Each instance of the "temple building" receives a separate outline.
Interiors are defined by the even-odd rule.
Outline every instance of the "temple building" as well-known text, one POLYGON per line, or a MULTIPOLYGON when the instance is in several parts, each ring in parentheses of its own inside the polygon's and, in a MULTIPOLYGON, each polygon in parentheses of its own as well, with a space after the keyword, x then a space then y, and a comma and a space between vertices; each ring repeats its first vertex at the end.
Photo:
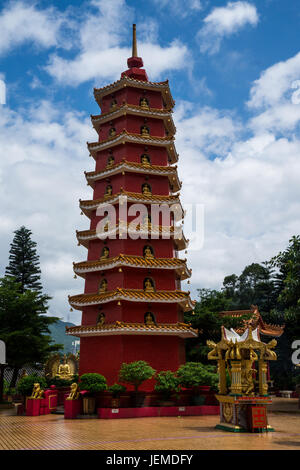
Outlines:
MULTIPOLYGON (((91 117, 92 124, 98 135, 97 142, 87 144, 90 155, 95 159, 95 171, 85 173, 87 182, 93 190, 93 200, 80 200, 80 208, 89 221, 89 229, 77 232, 77 242, 87 248, 87 260, 73 265, 75 274, 85 279, 85 293, 69 297, 71 307, 82 311, 82 325, 67 328, 67 334, 80 337, 80 352, 79 375, 89 372, 98 372, 105 376, 109 385, 117 381, 122 363, 140 360, 147 361, 155 370, 175 370, 185 362, 184 339, 197 336, 197 331, 184 322, 184 312, 193 310, 194 305, 189 292, 181 291, 181 281, 190 278, 191 273, 186 264, 186 259, 178 258, 178 253, 186 249, 188 242, 181 231, 180 236, 176 234, 174 218, 171 210, 167 223, 161 213, 157 221, 151 219, 152 207, 162 204, 166 207, 178 206, 184 218, 178 191, 181 187, 177 172, 178 155, 174 143, 175 128, 172 116, 174 104, 168 82, 150 82, 143 67, 143 60, 137 55, 136 32, 134 24, 132 56, 127 62, 129 67, 116 82, 94 91, 95 99, 101 110, 101 114, 91 117), (130 224, 134 218, 130 211, 135 204, 143 204, 148 213, 138 226, 139 237, 131 237, 130 224), (100 236, 98 228, 109 212, 99 215, 98 207, 106 207, 113 206, 117 216, 115 228, 107 222, 100 236), (124 221, 122 209, 123 200, 126 200, 128 218, 124 221)), ((151 382, 145 382, 144 390, 153 388, 151 382)))

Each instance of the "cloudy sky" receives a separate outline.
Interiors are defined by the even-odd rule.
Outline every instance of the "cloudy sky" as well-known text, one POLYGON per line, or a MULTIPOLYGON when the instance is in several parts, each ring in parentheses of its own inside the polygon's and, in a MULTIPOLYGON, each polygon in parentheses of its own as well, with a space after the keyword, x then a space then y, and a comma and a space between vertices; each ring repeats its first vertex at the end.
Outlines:
POLYGON ((286 247, 291 236, 300 233, 300 59, 299 42, 300 8, 297 0, 234 1, 192 0, 172 0, 6 1, 0 0, 0 183, 0 260, 2 276, 8 261, 8 253, 14 230, 24 225, 32 230, 34 239, 38 244, 45 291, 52 296, 50 313, 75 323, 80 322, 80 312, 70 314, 67 296, 83 292, 82 279, 73 279, 72 263, 86 259, 86 249, 77 245, 74 231, 88 229, 88 219, 80 215, 78 200, 92 197, 91 188, 85 184, 84 171, 93 170, 94 160, 88 157, 86 142, 97 140, 88 116, 100 113, 93 97, 93 86, 101 87, 119 78, 131 53, 131 23, 137 23, 139 55, 143 57, 150 81, 169 80, 176 106, 174 114, 180 178, 183 182, 182 201, 189 207, 198 204, 204 208, 204 242, 202 247, 190 248, 187 255, 193 274, 190 287, 195 297, 199 287, 220 288, 225 275, 241 272, 247 264, 267 260, 286 247))

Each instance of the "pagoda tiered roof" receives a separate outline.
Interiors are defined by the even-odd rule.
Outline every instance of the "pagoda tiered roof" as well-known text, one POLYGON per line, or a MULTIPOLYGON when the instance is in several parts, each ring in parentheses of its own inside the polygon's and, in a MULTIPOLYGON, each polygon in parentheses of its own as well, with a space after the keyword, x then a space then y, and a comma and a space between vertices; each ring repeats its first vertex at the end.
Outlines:
POLYGON ((172 111, 164 109, 154 108, 148 108, 126 103, 124 103, 120 106, 118 106, 109 112, 98 115, 91 115, 91 120, 94 128, 98 132, 101 125, 126 114, 135 115, 143 117, 149 117, 157 119, 163 119, 164 125, 166 129, 170 134, 174 135, 176 132, 176 128, 173 121, 172 116, 172 111))
MULTIPOLYGON (((147 226, 141 226, 139 232, 141 236, 148 233, 151 240, 151 235, 156 238, 157 237, 166 238, 169 236, 173 239, 177 250, 178 251, 185 249, 188 247, 189 240, 185 238, 182 230, 175 231, 174 226, 157 226, 150 224, 147 226)), ((88 243, 93 240, 102 239, 101 233, 97 232, 94 228, 94 230, 76 231, 78 243, 88 248, 88 243)), ((104 234, 108 239, 112 235, 117 234, 121 234, 126 230, 129 236, 132 234, 136 234, 136 231, 130 229, 130 223, 119 222, 121 224, 116 224, 116 229, 109 230, 104 234)))
POLYGON ((187 269, 186 260, 181 260, 177 258, 146 258, 142 256, 137 256, 120 254, 119 256, 102 260, 94 261, 87 261, 78 263, 74 263, 73 267, 75 274, 85 277, 85 273, 101 271, 114 268, 125 267, 134 267, 152 269, 161 269, 176 270, 177 274, 183 281, 191 276, 191 270, 187 269))
POLYGON ((119 204, 120 200, 119 197, 127 197, 127 202, 149 204, 167 204, 169 205, 178 204, 180 208, 182 216, 184 212, 180 202, 179 195, 151 195, 147 196, 141 193, 137 193, 129 192, 123 190, 118 193, 112 195, 108 197, 105 197, 93 200, 80 200, 79 205, 80 209, 88 216, 90 211, 97 210, 100 204, 119 204))
POLYGON ((118 289, 97 294, 82 294, 69 297, 69 303, 74 308, 80 310, 84 307, 89 306, 108 303, 114 301, 146 302, 157 303, 175 303, 179 304, 183 311, 188 311, 193 310, 195 303, 190 298, 189 292, 185 292, 180 290, 170 291, 163 291, 145 292, 145 290, 117 288, 118 289))
POLYGON ((129 162, 124 159, 124 160, 110 167, 100 171, 84 172, 88 183, 94 188, 94 182, 111 176, 123 171, 128 172, 140 173, 149 175, 162 176, 168 176, 170 184, 173 188, 173 191, 178 191, 181 187, 181 183, 179 180, 177 172, 177 166, 143 165, 145 164, 134 162, 129 162))
POLYGON ((170 137, 144 136, 140 134, 129 133, 124 129, 121 133, 117 134, 99 142, 87 143, 88 148, 91 155, 96 158, 97 151, 98 152, 126 142, 136 143, 144 145, 150 145, 162 147, 165 147, 168 153, 169 157, 171 163, 176 163, 178 160, 178 155, 175 148, 174 142, 174 138, 170 137))
POLYGON ((99 336, 123 334, 130 335, 130 334, 147 335, 161 335, 159 334, 178 336, 185 338, 192 337, 196 337, 198 334, 198 330, 194 329, 188 324, 179 322, 174 324, 158 324, 148 325, 144 323, 136 323, 120 321, 118 321, 111 323, 104 323, 103 325, 81 326, 66 327, 66 334, 80 337, 83 336, 99 336))
POLYGON ((257 306, 252 305, 250 309, 240 310, 224 311, 220 312, 220 315, 235 317, 240 317, 245 315, 249 315, 251 317, 248 319, 243 321, 243 326, 235 330, 240 334, 247 330, 250 326, 253 330, 258 328, 259 333, 268 336, 279 337, 283 334, 285 326, 274 325, 265 323, 262 318, 257 306))
POLYGON ((172 97, 170 89, 168 80, 161 82, 152 82, 134 79, 127 76, 122 76, 121 78, 113 83, 108 85, 101 88, 94 88, 94 96, 96 101, 102 109, 102 103, 103 97, 116 92, 118 90, 128 86, 144 90, 148 90, 161 91, 167 109, 171 109, 175 106, 175 102, 172 97))

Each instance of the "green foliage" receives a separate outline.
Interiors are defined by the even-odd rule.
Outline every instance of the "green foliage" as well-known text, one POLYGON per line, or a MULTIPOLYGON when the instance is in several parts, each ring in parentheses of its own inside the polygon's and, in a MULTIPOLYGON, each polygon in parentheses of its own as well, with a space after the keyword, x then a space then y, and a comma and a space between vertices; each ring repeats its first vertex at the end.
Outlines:
POLYGON ((154 387, 156 391, 161 393, 165 398, 169 398, 173 393, 177 393, 179 392, 181 388, 179 382, 179 380, 175 373, 169 370, 165 371, 162 371, 156 374, 155 378, 157 383, 156 383, 155 387, 154 387))
POLYGON ((87 373, 80 376, 79 389, 81 390, 85 390, 91 393, 94 393, 103 391, 107 389, 107 385, 105 377, 103 375, 96 373, 87 373))
POLYGON ((47 382, 48 386, 53 385, 54 385, 57 387, 65 387, 69 386, 73 383, 75 382, 78 383, 79 379, 79 378, 78 374, 74 374, 71 379, 63 379, 59 377, 54 377, 47 379, 47 382))
POLYGON ((138 387, 145 381, 153 377, 156 371, 145 361, 137 361, 129 363, 123 363, 119 372, 119 379, 121 382, 128 383, 133 385, 136 392, 138 391, 138 387))
POLYGON ((116 384, 114 384, 108 388, 108 391, 112 393, 113 397, 117 398, 118 397, 123 393, 126 391, 126 387, 120 384, 114 383, 116 384))
POLYGON ((51 317, 46 315, 48 307, 47 304, 48 297, 42 295, 35 291, 27 290, 23 293, 19 283, 10 277, 5 277, 0 280, 0 339, 6 343, 7 359, 8 365, 16 370, 11 383, 11 387, 15 385, 18 370, 25 365, 30 365, 34 366, 45 363, 49 354, 60 349, 60 345, 55 345, 51 344, 51 338, 49 335, 49 325, 56 321, 57 317, 51 317))
POLYGON ((180 385, 186 388, 194 388, 205 385, 215 387, 218 382, 218 375, 214 372, 215 368, 214 366, 193 362, 188 362, 178 368, 177 374, 179 381, 180 385))
POLYGON ((35 383, 39 383, 41 387, 41 389, 43 389, 47 388, 47 383, 44 377, 39 376, 35 374, 33 374, 24 377, 20 379, 17 386, 17 390, 21 395, 26 396, 30 396, 32 392, 35 383))

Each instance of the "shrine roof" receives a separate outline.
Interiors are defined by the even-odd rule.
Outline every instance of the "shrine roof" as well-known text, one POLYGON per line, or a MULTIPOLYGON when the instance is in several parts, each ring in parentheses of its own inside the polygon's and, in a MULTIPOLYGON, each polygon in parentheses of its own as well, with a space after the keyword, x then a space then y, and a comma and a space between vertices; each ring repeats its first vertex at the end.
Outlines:
POLYGON ((258 307, 253 305, 250 309, 240 310, 224 311, 220 312, 220 316, 221 315, 236 317, 240 317, 244 315, 248 315, 252 316, 247 320, 244 320, 244 326, 238 329, 237 328, 237 332, 242 333, 251 325, 252 329, 258 328, 260 333, 267 336, 271 336, 278 337, 282 335, 284 331, 284 325, 281 326, 277 325, 268 324, 264 322, 258 309, 258 307))
POLYGON ((195 303, 190 298, 189 292, 185 292, 180 290, 170 291, 165 291, 145 292, 144 290, 116 288, 117 289, 99 294, 82 294, 69 297, 69 302, 71 306, 80 310, 82 307, 106 303, 113 301, 120 300, 135 302, 173 303, 178 303, 184 311, 189 311, 193 309, 195 303))
POLYGON ((118 321, 111 323, 104 323, 103 325, 81 326, 66 327, 66 334, 70 335, 79 336, 107 335, 116 334, 149 334, 151 335, 156 334, 173 335, 185 337, 194 337, 198 335, 198 330, 192 328, 190 324, 182 323, 179 322, 174 324, 160 324, 148 325, 144 323, 135 323, 129 322, 118 321))
POLYGON ((87 261, 78 263, 74 263, 73 267, 76 274, 80 275, 83 273, 108 269, 110 268, 122 266, 147 268, 156 269, 175 269, 180 271, 181 279, 185 279, 191 276, 191 271, 187 269, 186 260, 181 260, 177 258, 146 258, 142 256, 137 256, 120 254, 119 256, 96 261, 87 261))

